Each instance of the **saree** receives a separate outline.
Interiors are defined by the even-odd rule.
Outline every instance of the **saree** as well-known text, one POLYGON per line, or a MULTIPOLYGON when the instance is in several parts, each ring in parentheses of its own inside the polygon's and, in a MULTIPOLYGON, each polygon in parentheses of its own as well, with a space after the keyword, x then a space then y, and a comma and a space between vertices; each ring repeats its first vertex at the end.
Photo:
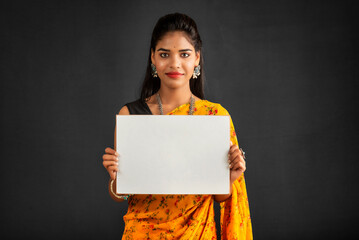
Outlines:
MULTIPOLYGON (((142 195, 132 195, 128 200, 128 209, 123 218, 125 223, 125 228, 123 233, 122 240, 139 239, 217 239, 216 230, 216 225, 214 219, 214 195, 142 195)), ((220 203, 220 211, 221 239, 249 240, 253 239, 250 213, 244 176, 243 174, 232 184, 233 191, 231 197, 220 203)), ((210 102, 206 100, 197 100, 195 104, 193 115, 229 115, 228 111, 219 104, 210 102)), ((189 111, 189 103, 179 106, 166 115, 188 115, 189 111)), ((230 118, 230 139, 232 143, 238 145, 237 138, 231 116, 230 118)), ((146 107, 147 114, 151 114, 147 105, 146 107)))

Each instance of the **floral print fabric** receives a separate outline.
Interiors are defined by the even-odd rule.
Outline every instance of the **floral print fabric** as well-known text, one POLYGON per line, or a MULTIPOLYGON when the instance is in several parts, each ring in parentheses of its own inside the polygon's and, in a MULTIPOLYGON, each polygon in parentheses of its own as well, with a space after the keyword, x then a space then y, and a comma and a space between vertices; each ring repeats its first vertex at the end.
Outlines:
MULTIPOLYGON (((122 240, 134 239, 203 239, 208 240, 213 239, 217 239, 213 205, 214 200, 213 195, 132 195, 128 201, 128 211, 124 217, 125 227, 122 240)), ((220 204, 221 208, 221 233, 222 239, 228 239, 245 240, 252 239, 252 229, 247 194, 243 173, 233 185, 233 192, 231 197, 220 204)), ((195 102, 194 115, 229 115, 226 109, 219 104, 210 102, 206 100, 200 100, 195 102)), ((168 115, 188 115, 189 109, 189 103, 180 106, 168 113, 168 115)), ((230 138, 233 144, 238 144, 232 120, 230 119, 230 138)))

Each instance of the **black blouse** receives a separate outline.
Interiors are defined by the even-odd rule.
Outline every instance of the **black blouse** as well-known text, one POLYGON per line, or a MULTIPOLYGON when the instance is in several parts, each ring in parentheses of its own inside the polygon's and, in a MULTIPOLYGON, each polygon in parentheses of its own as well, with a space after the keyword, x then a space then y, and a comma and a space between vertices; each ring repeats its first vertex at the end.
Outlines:
POLYGON ((130 114, 143 115, 153 115, 147 104, 148 103, 146 103, 140 99, 137 100, 129 103, 124 104, 127 106, 127 107, 130 113, 130 114))

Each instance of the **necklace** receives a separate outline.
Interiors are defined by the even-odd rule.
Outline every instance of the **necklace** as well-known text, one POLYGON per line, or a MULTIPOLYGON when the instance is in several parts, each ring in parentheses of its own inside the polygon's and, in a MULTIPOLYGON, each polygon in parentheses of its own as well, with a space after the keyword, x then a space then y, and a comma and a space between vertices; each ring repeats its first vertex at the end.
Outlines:
MULTIPOLYGON (((195 102, 195 100, 192 93, 191 96, 189 111, 189 115, 193 115, 193 111, 195 102)), ((157 93, 156 98, 157 96, 157 101, 159 105, 160 114, 163 115, 164 115, 163 113, 163 109, 162 104, 159 93, 157 93)))

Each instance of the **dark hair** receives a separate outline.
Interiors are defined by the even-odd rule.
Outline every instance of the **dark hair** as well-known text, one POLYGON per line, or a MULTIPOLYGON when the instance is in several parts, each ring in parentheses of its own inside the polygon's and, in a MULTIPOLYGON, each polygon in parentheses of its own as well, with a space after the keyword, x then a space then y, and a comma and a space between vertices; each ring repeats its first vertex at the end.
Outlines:
POLYGON ((148 61, 145 76, 142 86, 141 95, 141 100, 144 101, 149 97, 156 93, 160 88, 160 80, 157 76, 155 79, 152 75, 151 60, 151 50, 155 51, 155 48, 158 42, 167 32, 174 31, 181 31, 185 32, 188 37, 188 39, 193 46, 196 52, 201 51, 200 58, 200 75, 194 80, 191 76, 190 83, 190 89, 193 94, 199 98, 204 99, 204 79, 205 81, 204 72, 202 48, 202 42, 195 21, 187 15, 179 13, 172 13, 174 14, 169 14, 162 17, 158 20, 153 30, 152 35, 150 48, 148 61))

